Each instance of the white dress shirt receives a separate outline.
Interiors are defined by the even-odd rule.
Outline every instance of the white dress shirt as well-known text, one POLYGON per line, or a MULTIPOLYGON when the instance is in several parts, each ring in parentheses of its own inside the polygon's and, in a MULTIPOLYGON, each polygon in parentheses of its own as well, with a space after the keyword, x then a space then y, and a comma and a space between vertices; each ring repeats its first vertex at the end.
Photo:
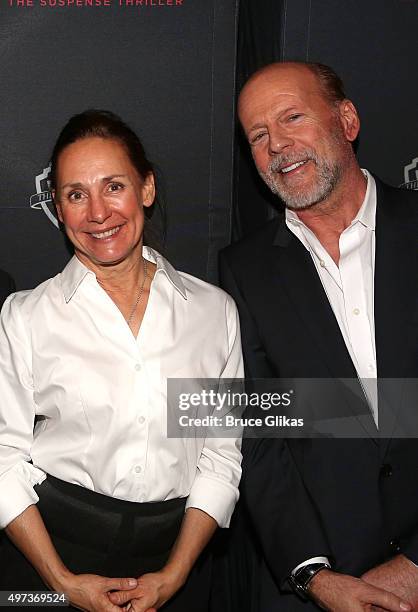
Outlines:
POLYGON ((376 425, 378 425, 377 394, 377 386, 376 381, 377 373, 374 316, 374 271, 375 249, 376 187, 374 179, 367 171, 363 170, 367 178, 367 190, 362 205, 353 221, 342 233, 339 240, 340 258, 338 267, 322 245, 314 233, 302 222, 294 211, 286 209, 286 222, 288 227, 309 251, 339 326, 347 348, 369 402, 376 425))
POLYGON ((188 496, 187 507, 197 507, 212 516, 221 527, 228 526, 237 499, 241 468, 240 440, 222 438, 168 438, 166 432, 167 378, 243 378, 243 370, 238 317, 233 299, 220 289, 187 274, 178 272, 156 251, 144 246, 143 256, 157 265, 147 306, 138 337, 134 337, 122 314, 97 281, 94 274, 74 256, 63 272, 32 290, 15 293, 6 300, 1 315, 0 348, 0 527, 4 527, 38 499, 33 486, 42 482, 47 474, 109 496, 136 502, 159 501, 188 496))
MULTIPOLYGON (((367 170, 362 170, 367 179, 367 188, 364 200, 356 216, 351 223, 342 233, 339 240, 340 258, 338 266, 314 234, 299 218, 296 212, 286 209, 286 225, 310 253, 328 299, 338 323, 345 343, 368 401, 376 426, 378 426, 377 373, 375 338, 374 309, 375 228, 376 210, 377 201, 375 180, 367 170)), ((300 564, 293 571, 309 563, 328 562, 325 557, 317 557, 300 564)))

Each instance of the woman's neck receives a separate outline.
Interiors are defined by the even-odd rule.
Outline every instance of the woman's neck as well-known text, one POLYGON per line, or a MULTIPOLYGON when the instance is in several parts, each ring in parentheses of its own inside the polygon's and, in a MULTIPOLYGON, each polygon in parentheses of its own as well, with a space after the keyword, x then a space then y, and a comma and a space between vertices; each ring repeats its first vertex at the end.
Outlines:
MULTIPOLYGON (((107 265, 96 262, 87 257, 82 253, 76 252, 76 255, 81 262, 95 274, 98 284, 110 295, 120 296, 122 298, 124 296, 128 298, 137 291, 144 278, 145 259, 142 256, 142 245, 138 245, 124 260, 116 263, 107 265)), ((151 265, 149 262, 148 268, 151 272, 151 265)))

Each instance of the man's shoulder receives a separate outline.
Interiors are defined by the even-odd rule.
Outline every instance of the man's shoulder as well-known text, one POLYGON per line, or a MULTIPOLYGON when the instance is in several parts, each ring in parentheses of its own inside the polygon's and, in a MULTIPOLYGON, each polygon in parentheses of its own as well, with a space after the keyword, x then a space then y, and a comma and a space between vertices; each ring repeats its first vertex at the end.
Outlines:
POLYGON ((242 259, 248 257, 253 257, 255 252, 259 254, 262 249, 267 250, 273 243, 279 227, 283 222, 283 214, 271 220, 253 232, 236 242, 225 248, 221 252, 221 258, 225 258, 230 261, 234 261, 238 258, 242 263, 242 259))
POLYGON ((378 207, 379 206, 391 207, 394 212, 398 211, 403 213, 407 212, 418 218, 418 192, 417 190, 394 187, 387 184, 375 177, 376 182, 378 207))

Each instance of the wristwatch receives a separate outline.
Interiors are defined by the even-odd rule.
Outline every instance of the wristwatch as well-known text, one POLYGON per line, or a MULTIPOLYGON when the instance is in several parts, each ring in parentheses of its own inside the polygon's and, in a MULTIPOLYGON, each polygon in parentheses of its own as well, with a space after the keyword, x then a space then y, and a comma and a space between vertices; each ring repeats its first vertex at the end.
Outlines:
POLYGON ((313 577, 323 569, 331 569, 329 564, 323 563, 313 563, 300 567, 294 574, 289 577, 289 582, 294 592, 301 596, 304 600, 309 599, 308 586, 313 577))

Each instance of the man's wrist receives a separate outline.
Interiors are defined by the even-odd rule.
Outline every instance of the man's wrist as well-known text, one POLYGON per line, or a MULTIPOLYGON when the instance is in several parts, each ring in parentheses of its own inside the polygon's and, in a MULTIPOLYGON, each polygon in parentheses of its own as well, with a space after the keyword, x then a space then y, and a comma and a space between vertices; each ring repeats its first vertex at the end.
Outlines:
POLYGON ((309 588, 312 582, 319 573, 325 570, 330 571, 330 564, 322 562, 320 563, 311 563, 300 567, 295 571, 292 574, 289 578, 290 585, 295 592, 303 598, 306 599, 310 596, 310 592, 309 588))
POLYGON ((305 560, 296 566, 292 571, 292 575, 294 575, 298 570, 304 566, 312 564, 321 563, 331 566, 330 559, 326 556, 322 555, 320 556, 316 556, 305 560))
POLYGON ((323 583, 324 580, 328 580, 335 572, 330 568, 325 568, 320 572, 313 576, 307 588, 307 593, 309 597, 315 598, 317 586, 318 584, 323 583))

